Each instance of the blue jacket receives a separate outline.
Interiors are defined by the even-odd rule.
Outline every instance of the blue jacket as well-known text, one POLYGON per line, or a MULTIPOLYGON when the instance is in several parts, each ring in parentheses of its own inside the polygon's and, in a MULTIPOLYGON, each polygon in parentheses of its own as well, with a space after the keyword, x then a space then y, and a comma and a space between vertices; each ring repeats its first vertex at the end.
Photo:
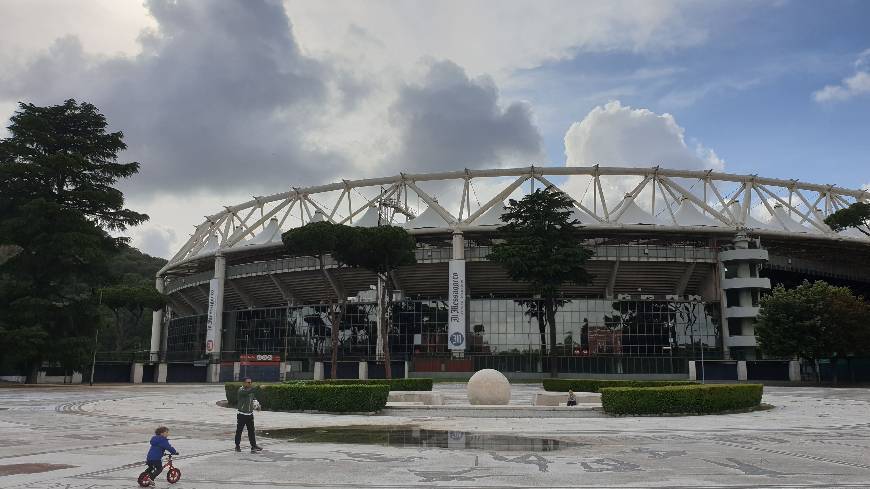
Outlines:
POLYGON ((147 454, 146 461, 161 461, 164 451, 168 451, 174 455, 178 453, 170 444, 166 437, 158 435, 153 435, 150 441, 151 446, 147 454))

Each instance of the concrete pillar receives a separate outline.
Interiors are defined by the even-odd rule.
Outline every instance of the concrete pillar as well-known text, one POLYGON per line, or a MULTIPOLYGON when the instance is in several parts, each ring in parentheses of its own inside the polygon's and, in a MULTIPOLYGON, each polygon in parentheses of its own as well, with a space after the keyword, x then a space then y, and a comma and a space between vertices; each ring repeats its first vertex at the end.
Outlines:
POLYGON ((215 383, 220 381, 220 360, 221 344, 223 329, 223 312, 225 277, 226 277, 226 258, 219 252, 215 254, 214 271, 214 278, 210 283, 207 326, 212 333, 207 333, 208 336, 213 336, 212 351, 208 352, 209 358, 209 362, 207 376, 207 382, 215 383))
POLYGON ((411 362, 407 360, 404 363, 404 378, 406 378, 406 379, 410 377, 409 373, 410 375, 411 362))
POLYGON ((737 373, 738 381, 746 381, 748 377, 747 372, 747 366, 746 361, 737 361, 737 373))
MULTIPOLYGON (((283 382, 286 378, 287 363, 288 362, 284 361, 279 363, 279 380, 283 382)), ((234 362, 234 379, 236 379, 236 375, 235 364, 234 362)))
POLYGON ((464 239, 463 235, 461 231, 454 231, 452 237, 452 259, 457 260, 464 260, 464 239))
POLYGON ((156 376, 156 383, 167 383, 167 378, 168 364, 166 363, 160 363, 157 365, 156 376))
POLYGON ((367 380, 368 378, 368 362, 366 361, 359 361, 358 364, 358 378, 362 380, 367 380))
POLYGON ((216 383, 220 382, 220 375, 221 363, 209 363, 207 366, 206 381, 210 383, 216 383))
POLYGON ((131 372, 130 379, 131 383, 137 384, 141 384, 143 381, 143 364, 136 362, 131 365, 131 372))
POLYGON ((692 381, 696 381, 697 379, 696 361, 689 361, 688 364, 688 379, 692 381))
MULTIPOLYGON (((163 308, 153 311, 152 316, 151 338, 150 347, 150 361, 155 362, 159 361, 159 353, 161 349, 161 343, 164 311, 163 308)), ((162 277, 158 276, 155 282, 155 287, 158 292, 163 293, 164 291, 164 282, 162 277)))
POLYGON ((324 380, 324 366, 323 362, 316 361, 314 365, 314 380, 324 380))
POLYGON ((796 360, 791 360, 789 363, 789 380, 792 382, 800 382, 802 381, 800 365, 800 361, 796 360))

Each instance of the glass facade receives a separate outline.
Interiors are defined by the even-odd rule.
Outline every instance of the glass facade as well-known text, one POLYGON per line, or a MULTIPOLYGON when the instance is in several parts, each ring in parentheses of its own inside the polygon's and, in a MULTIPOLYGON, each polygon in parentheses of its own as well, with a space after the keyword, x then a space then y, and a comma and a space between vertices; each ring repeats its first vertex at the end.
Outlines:
MULTIPOLYGON (((406 300, 393 304, 389 346, 393 359, 412 360, 417 371, 446 370, 470 371, 488 367, 514 371, 540 372, 548 370, 548 354, 552 348, 559 359, 561 371, 616 373, 672 373, 684 371, 686 361, 704 356, 710 359, 722 358, 718 303, 651 300, 609 300, 597 298, 562 299, 556 315, 556 343, 551 345, 549 330, 541 330, 537 316, 538 300, 526 298, 471 298, 468 304, 468 343, 462 359, 456 359, 447 346, 447 303, 442 300, 406 300), (449 366, 431 360, 439 358, 449 360, 449 366)), ((247 353, 281 354, 283 358, 329 358, 332 346, 332 325, 338 322, 338 309, 323 304, 294 307, 264 308, 226 312, 224 319, 223 359, 231 359, 247 353)), ((377 352, 377 307, 371 303, 347 303, 341 316, 338 349, 340 358, 346 360, 374 358, 377 352)), ((171 320, 167 355, 202 351, 205 326, 204 315, 171 320)))

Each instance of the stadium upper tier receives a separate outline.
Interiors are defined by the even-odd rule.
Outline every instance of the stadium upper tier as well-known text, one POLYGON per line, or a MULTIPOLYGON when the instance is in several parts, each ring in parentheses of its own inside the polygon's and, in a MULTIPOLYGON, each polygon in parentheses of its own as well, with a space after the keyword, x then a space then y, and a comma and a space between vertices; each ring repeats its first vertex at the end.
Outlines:
POLYGON ((870 244, 870 238, 855 228, 835 233, 823 222, 826 216, 857 201, 870 202, 870 192, 820 184, 709 171, 674 170, 661 168, 583 167, 531 167, 509 169, 471 170, 423 174, 401 174, 389 177, 342 181, 326 185, 299 188, 251 200, 207 217, 161 271, 161 275, 189 262, 212 256, 281 246, 281 232, 312 222, 325 221, 356 226, 398 225, 414 235, 491 232, 503 224, 501 218, 507 198, 519 198, 537 188, 556 187, 574 199, 573 216, 582 227, 603 232, 732 234, 739 229, 777 239, 844 240, 857 244, 870 244))

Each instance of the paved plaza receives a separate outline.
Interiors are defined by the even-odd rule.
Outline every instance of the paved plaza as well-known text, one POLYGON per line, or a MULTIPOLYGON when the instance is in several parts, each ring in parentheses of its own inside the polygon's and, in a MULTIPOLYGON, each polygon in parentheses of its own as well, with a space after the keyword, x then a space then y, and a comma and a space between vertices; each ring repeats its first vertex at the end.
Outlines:
MULTIPOLYGON (((222 385, 99 386, 95 387, 0 388, 0 488, 134 488, 153 428, 161 424, 171 427, 171 443, 181 452, 176 464, 184 473, 176 488, 292 487, 296 488, 517 487, 612 488, 687 487, 770 487, 797 488, 870 487, 870 390, 803 387, 766 387, 763 401, 774 406, 771 410, 720 416, 536 419, 510 419, 329 415, 261 412, 256 417, 259 430, 356 425, 404 426, 410 429, 464 432, 469 441, 443 448, 378 444, 302 443, 265 437, 258 440, 266 450, 258 454, 233 451, 234 411, 214 404, 224 397, 222 385), (548 441, 507 446, 473 442, 488 433, 548 441)), ((436 384, 449 398, 460 399, 463 384, 436 384)), ((530 399, 540 385, 515 385, 516 399, 530 399)), ((157 487, 170 487, 162 474, 157 487)))

